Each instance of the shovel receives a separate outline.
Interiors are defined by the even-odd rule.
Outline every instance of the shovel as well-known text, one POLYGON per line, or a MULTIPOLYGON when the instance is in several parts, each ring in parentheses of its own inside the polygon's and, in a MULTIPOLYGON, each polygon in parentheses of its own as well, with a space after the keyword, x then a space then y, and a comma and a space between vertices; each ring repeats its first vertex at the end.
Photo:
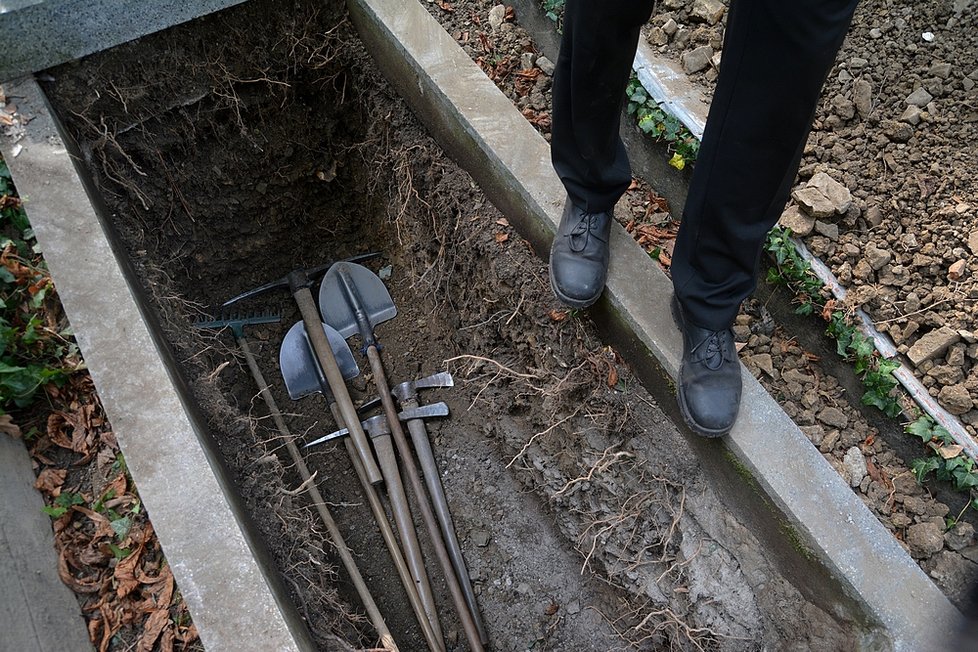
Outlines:
MULTIPOLYGON (((446 650, 437 621, 429 618, 429 606, 422 596, 422 586, 430 590, 418 549, 414 558, 410 544, 405 544, 410 566, 402 555, 376 489, 367 477, 354 442, 346 435, 344 442, 373 514, 406 592, 410 603, 430 649, 437 652, 446 650)), ((287 332, 280 349, 280 366, 289 396, 295 401, 314 393, 322 393, 329 405, 335 420, 341 427, 344 423, 329 386, 314 353, 303 322, 298 322, 287 332)), ((321 325, 345 381, 357 376, 360 371, 344 338, 326 323, 321 325)), ((400 486, 400 477, 390 477, 389 471, 383 476, 390 493, 396 495, 396 486, 400 486)), ((307 446, 339 436, 339 432, 306 445, 307 446)), ((393 500, 395 517, 403 502, 393 500)), ((341 428, 343 435, 349 434, 348 428, 341 428)))
MULTIPOLYGON (((280 316, 266 313, 252 316, 237 316, 197 322, 194 327, 212 329, 230 328, 246 360, 248 366, 277 429, 284 439, 287 449, 303 480, 303 484, 308 483, 308 491, 318 513, 323 521, 375 629, 385 651, 397 652, 398 648, 358 568, 351 552, 347 546, 321 494, 300 453, 262 374, 244 333, 244 326, 279 322, 280 316)), ((356 363, 341 337, 340 342, 346 350, 347 371, 350 363, 359 374, 356 363)))
POLYGON ((368 269, 358 264, 344 261, 336 263, 328 270, 320 286, 319 301, 323 319, 346 338, 358 333, 362 342, 364 355, 368 358, 376 387, 384 408, 384 412, 404 468, 420 509, 448 587, 471 649, 480 652, 484 649, 482 638, 468 605, 440 531, 440 527, 423 484, 408 441, 398 417, 378 348, 378 343, 373 331, 375 326, 396 316, 396 308, 390 295, 380 278, 368 269))

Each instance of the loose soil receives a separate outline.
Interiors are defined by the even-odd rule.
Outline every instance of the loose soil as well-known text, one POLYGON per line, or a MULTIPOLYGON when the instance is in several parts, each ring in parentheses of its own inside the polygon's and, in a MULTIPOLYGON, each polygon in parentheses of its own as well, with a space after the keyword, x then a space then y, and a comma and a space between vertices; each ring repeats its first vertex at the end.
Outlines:
MULTIPOLYGON (((812 324, 791 315, 791 296, 783 290, 761 286, 755 299, 746 302, 733 328, 746 365, 889 530, 954 602, 965 606, 978 575, 974 510, 967 510, 968 498, 933 481, 923 488, 915 480, 909 463, 924 453, 902 432, 902 427, 859 403, 862 391, 851 369, 835 355, 833 344, 812 330, 812 324)), ((450 4, 428 3, 429 10, 536 128, 548 136, 554 35, 537 5, 517 1, 518 11, 486 0, 464 0, 450 4)), ((854 113, 840 121, 840 108, 856 106, 849 100, 828 94, 818 115, 800 175, 802 185, 817 172, 826 172, 849 186, 856 198, 855 209, 833 221, 819 222, 807 244, 831 263, 841 243, 850 242, 845 251, 857 256, 853 238, 912 232, 921 222, 884 220, 868 203, 871 194, 854 175, 863 157, 873 153, 863 143, 894 146, 878 116, 868 115, 864 125, 854 113), (826 164, 821 141, 830 131, 836 165, 826 164), (842 128, 848 119, 855 132, 851 133, 842 128)), ((671 0, 652 18, 644 36, 660 53, 680 60, 694 49, 708 47, 721 51, 723 4, 671 0), (662 26, 676 22, 676 31, 662 26)), ((639 178, 616 209, 616 218, 667 268, 680 215, 639 178)), ((935 325, 961 330, 974 328, 966 299, 972 291, 966 282, 918 276, 886 285, 892 295, 907 285, 912 297, 917 286, 949 287, 961 301, 942 301, 939 305, 957 315, 954 321, 935 325)), ((938 362, 923 363, 948 378, 975 374, 975 346, 969 343, 970 331, 964 330, 938 362)), ((854 64, 869 75, 870 54, 864 63, 852 50, 871 15, 885 15, 863 3, 825 93, 832 92, 834 81, 853 83, 844 70, 854 64)), ((930 124, 931 138, 951 142, 960 131, 957 119, 936 120, 925 113, 922 124, 930 124)), ((715 65, 691 74, 709 96, 717 73, 715 65)), ((963 25, 971 19, 959 13, 947 29, 960 41, 970 33, 963 25)), ((852 310, 876 295, 871 287, 850 293, 852 310)), ((944 198, 962 216, 970 210, 956 194, 944 198)), ((876 206, 890 202, 887 187, 874 187, 876 206)), ((955 231, 961 238, 975 232, 972 219, 955 221, 967 228, 955 231)), ((932 374, 923 380, 936 397, 941 390, 932 374)), ((629 152, 640 169, 647 151, 629 152)), ((945 148, 932 148, 933 161, 948 155, 945 148)), ((841 269, 844 285, 854 277, 841 269)), ((949 212, 933 217, 939 225, 949 212)), ((881 96, 876 96, 874 107, 883 106, 881 96)), ((925 12, 941 12, 933 7, 917 9, 925 12)), ((958 246, 954 256, 964 256, 958 246)), ((962 49, 961 43, 946 47, 962 49)))
MULTIPOLYGON (((551 296, 544 266, 464 173, 444 155, 382 81, 337 3, 256 1, 52 71, 46 90, 82 151, 83 162, 103 193, 112 225, 206 418, 213 438, 298 608, 322 649, 375 642, 304 494, 294 491, 302 482, 287 462, 229 334, 200 332, 192 323, 226 298, 289 272, 368 250, 381 251, 392 273, 388 284, 401 314, 378 329, 389 377, 396 382, 449 368, 459 386, 424 397, 449 402, 453 416, 429 428, 494 649, 848 650, 861 634, 838 604, 817 606, 786 579, 753 532, 732 515, 688 445, 584 315, 564 311, 551 296)), ((326 447, 312 451, 308 460, 402 649, 424 647, 341 449, 326 447)), ((310 436, 334 429, 320 398, 290 403, 276 365, 278 343, 298 316, 288 297, 270 294, 241 308, 282 311, 283 323, 255 328, 247 334, 293 432, 310 436)), ((438 579, 444 626, 453 649, 465 646, 438 579)), ((363 378, 353 381, 355 395, 370 395, 363 378)))

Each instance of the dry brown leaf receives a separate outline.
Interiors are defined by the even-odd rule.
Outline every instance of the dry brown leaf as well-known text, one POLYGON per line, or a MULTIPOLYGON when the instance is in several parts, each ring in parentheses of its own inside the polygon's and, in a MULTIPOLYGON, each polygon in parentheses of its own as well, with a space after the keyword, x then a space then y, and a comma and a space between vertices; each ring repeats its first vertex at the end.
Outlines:
POLYGON ((167 609, 160 609, 151 614, 144 624, 143 629, 143 633, 136 648, 138 652, 152 652, 154 645, 166 626, 170 625, 169 614, 167 609))
POLYGON ((495 241, 501 244, 506 242, 509 238, 509 234, 502 232, 495 234, 495 241))
POLYGON ((447 13, 454 13, 454 7, 449 3, 442 0, 438 0, 437 4, 441 9, 447 13))
POLYGON ((40 472, 33 486, 38 490, 55 498, 59 496, 61 492, 61 488, 67 475, 67 470, 61 469, 46 468, 40 472))
POLYGON ((101 586, 100 578, 97 577, 93 580, 86 581, 82 579, 74 577, 70 570, 67 558, 68 551, 66 548, 61 550, 59 554, 58 569, 59 575, 63 583, 77 593, 87 594, 99 592, 101 586))
POLYGON ((502 226, 506 227, 510 226, 510 224, 506 218, 500 218, 495 221, 496 224, 502 226))
POLYGON ((116 592, 119 597, 124 597, 130 593, 141 584, 135 575, 138 566, 142 555, 143 546, 139 546, 136 550, 116 565, 113 575, 117 583, 116 592))
POLYGON ((0 431, 16 439, 20 439, 22 435, 21 429, 14 423, 11 415, 7 414, 0 415, 0 431))
POLYGON ((566 319, 569 315, 568 311, 553 309, 549 311, 548 315, 552 321, 560 322, 566 319))
POLYGON ((836 303, 837 303, 835 299, 829 299, 826 303, 822 311, 821 316, 825 321, 831 321, 833 312, 835 311, 836 303))
POLYGON ((608 387, 611 388, 615 387, 617 384, 619 379, 617 369, 609 362, 609 371, 606 382, 608 387))
POLYGON ((942 458, 946 460, 959 456, 963 450, 963 446, 955 444, 942 446, 936 450, 942 458))
POLYGON ((867 472, 871 479, 878 482, 882 479, 878 468, 870 457, 867 457, 866 460, 867 472))

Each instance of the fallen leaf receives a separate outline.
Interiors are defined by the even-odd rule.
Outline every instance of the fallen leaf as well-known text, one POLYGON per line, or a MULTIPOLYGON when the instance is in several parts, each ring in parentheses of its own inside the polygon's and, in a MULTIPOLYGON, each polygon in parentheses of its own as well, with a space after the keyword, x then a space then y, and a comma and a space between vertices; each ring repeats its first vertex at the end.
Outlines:
POLYGON ((141 545, 127 557, 118 563, 115 568, 113 575, 117 583, 116 592, 119 597, 124 597, 130 593, 141 584, 136 577, 136 572, 143 550, 143 546, 141 545))
POLYGON ((937 451, 942 458, 946 460, 959 456, 963 450, 963 446, 955 444, 952 445, 947 445, 939 447, 937 451))
POLYGON ((609 363, 609 371, 606 382, 609 388, 615 387, 618 383, 619 378, 618 373, 616 369, 613 365, 609 363))
POLYGON ((143 629, 143 633, 136 648, 138 652, 151 652, 162 631, 170 624, 168 609, 161 609, 151 614, 144 624, 143 629))
POLYGON ((498 225, 506 227, 510 226, 510 224, 506 218, 499 218, 501 219, 497 219, 495 223, 498 225))
POLYGON ((551 320, 556 322, 560 322, 566 319, 569 315, 568 311, 564 311, 555 309, 551 309, 548 314, 551 320))
POLYGON ((65 480, 68 470, 47 468, 40 472, 33 486, 40 491, 56 498, 60 495, 62 486, 65 480))
POLYGON ((439 0, 437 3, 440 8, 447 13, 454 13, 454 7, 449 3, 442 0, 439 0))
POLYGON ((497 243, 502 243, 506 242, 509 238, 509 234, 502 232, 495 234, 495 239, 497 243))
POLYGON ((99 592, 102 584, 100 578, 96 577, 92 580, 85 580, 75 577, 70 570, 67 558, 68 552, 68 548, 63 548, 59 554, 58 568, 59 576, 63 583, 77 593, 87 594, 99 592))
POLYGON ((873 462, 872 458, 867 457, 866 460, 867 472, 871 479, 878 482, 881 480, 881 475, 879 470, 877 466, 873 462))
POLYGON ((629 187, 627 189, 628 191, 632 191, 638 189, 639 187, 639 183, 638 179, 633 178, 630 183, 629 187))
POLYGON ((559 607, 555 602, 551 602, 544 611, 547 616, 552 616, 556 614, 559 609, 559 607))
POLYGON ((0 415, 0 431, 16 439, 20 439, 22 435, 21 429, 14 423, 11 415, 7 414, 0 415))

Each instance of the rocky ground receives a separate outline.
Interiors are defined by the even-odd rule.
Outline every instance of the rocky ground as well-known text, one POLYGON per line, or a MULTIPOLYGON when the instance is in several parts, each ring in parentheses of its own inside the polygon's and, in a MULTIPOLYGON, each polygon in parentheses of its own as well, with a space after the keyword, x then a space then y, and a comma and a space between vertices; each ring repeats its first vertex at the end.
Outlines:
MULTIPOLYGON (((958 113, 974 89, 975 49, 968 46, 975 19, 969 10, 934 2, 910 9, 883 2, 865 2, 860 8, 836 67, 830 75, 792 198, 783 218, 832 269, 843 285, 852 290, 849 309, 863 306, 895 341, 935 397, 973 429, 978 386, 978 349, 974 334, 978 237, 972 213, 978 201, 970 171, 974 154, 954 144, 974 142, 971 123, 958 113), (921 35, 928 29, 937 34, 930 42, 921 35)), ((858 405, 859 389, 836 377, 838 364, 830 364, 774 319, 762 301, 746 303, 734 328, 743 361, 876 515, 951 598, 961 602, 978 573, 978 544, 966 499, 941 496, 918 484, 909 466, 918 452, 882 435, 879 420, 858 405)), ((549 92, 553 66, 513 8, 486 0, 428 4, 430 11, 546 138, 549 130, 549 92)), ((651 20, 644 37, 660 54, 677 59, 709 95, 721 63, 725 5, 714 0, 664 0, 651 20)), ((666 269, 679 214, 638 179, 617 210, 617 216, 666 269)), ((808 328, 825 329, 815 318, 808 328)), ((785 293, 777 301, 791 301, 785 293)))

